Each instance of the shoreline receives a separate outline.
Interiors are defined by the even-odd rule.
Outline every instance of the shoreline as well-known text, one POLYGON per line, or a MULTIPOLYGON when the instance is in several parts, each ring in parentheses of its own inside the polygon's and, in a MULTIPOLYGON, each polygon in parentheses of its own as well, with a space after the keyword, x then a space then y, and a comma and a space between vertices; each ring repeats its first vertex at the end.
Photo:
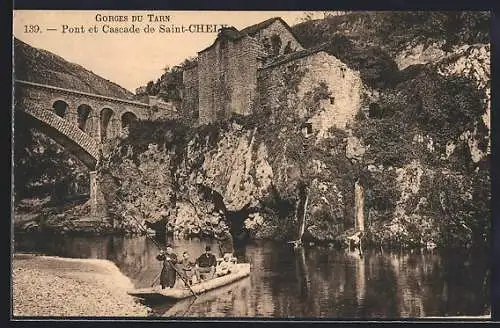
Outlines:
POLYGON ((12 317, 38 316, 72 317, 116 317, 120 316, 129 317, 147 317, 150 309, 137 301, 125 291, 135 288, 130 279, 121 273, 112 261, 97 259, 79 259, 23 253, 14 253, 12 261, 12 317))

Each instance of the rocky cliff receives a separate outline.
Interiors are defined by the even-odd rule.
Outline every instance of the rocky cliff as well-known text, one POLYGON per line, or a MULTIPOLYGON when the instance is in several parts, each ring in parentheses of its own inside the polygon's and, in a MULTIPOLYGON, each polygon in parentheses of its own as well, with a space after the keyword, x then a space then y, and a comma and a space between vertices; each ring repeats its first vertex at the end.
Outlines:
MULTIPOLYGON (((326 43, 325 52, 346 62, 351 69, 357 68, 363 84, 361 104, 353 122, 339 129, 334 122, 322 127, 325 133, 309 136, 301 128, 303 122, 288 111, 295 105, 288 100, 279 111, 267 112, 262 107, 248 117, 235 116, 224 122, 196 128, 186 126, 180 127, 178 122, 142 123, 117 149, 116 155, 108 159, 101 169, 103 179, 114 182, 110 190, 119 190, 120 200, 108 193, 109 214, 122 221, 131 210, 142 220, 166 224, 167 229, 177 234, 215 235, 226 229, 254 238, 292 239, 296 237, 305 193, 309 194, 304 238, 317 241, 339 242, 354 229, 354 186, 358 180, 365 191, 365 227, 367 242, 403 247, 430 246, 466 246, 487 244, 489 236, 489 136, 490 95, 489 44, 474 41, 486 38, 478 26, 476 34, 467 34, 475 25, 460 29, 462 34, 458 41, 447 34, 434 34, 426 39, 377 45, 379 39, 363 40, 354 33, 369 25, 360 17, 357 25, 348 21, 342 22, 344 29, 324 30, 329 22, 315 21, 294 28, 298 34, 307 35, 317 27, 323 32, 317 43, 326 43), (328 36, 344 44, 328 43, 328 36)), ((298 95, 315 93, 314 85, 308 89, 285 95, 285 99, 295 99, 298 95)), ((447 25, 457 17, 439 16, 447 25)), ((383 19, 377 15, 369 19, 383 19)))
MULTIPOLYGON (((151 227, 166 230, 174 234, 217 236, 230 230, 235 237, 266 238, 293 240, 297 236, 307 194, 305 238, 315 242, 340 243, 355 229, 355 183, 364 190, 364 226, 368 243, 398 247, 487 245, 489 241, 490 209, 489 157, 490 153, 490 49, 484 29, 484 15, 457 15, 450 13, 431 15, 390 13, 356 14, 349 17, 307 22, 293 28, 309 48, 322 45, 325 53, 342 62, 352 71, 360 97, 358 106, 349 107, 350 124, 336 124, 335 119, 321 120, 321 134, 310 134, 303 130, 307 117, 293 114, 307 101, 321 104, 324 86, 301 82, 302 74, 293 74, 276 97, 283 100, 270 112, 263 103, 249 116, 238 116, 210 125, 194 127, 182 121, 139 122, 131 127, 129 135, 101 163, 99 173, 107 214, 118 229, 137 230, 136 219, 151 227), (412 25, 410 30, 388 28, 389 23, 412 25), (429 20, 437 30, 429 29, 421 22, 429 20), (456 22, 468 22, 464 27, 456 22)), ((311 106, 309 117, 321 117, 321 106, 311 106)), ((340 94, 335 99, 352 99, 352 95, 340 94)), ((338 87, 336 93, 350 93, 344 88, 338 87)))

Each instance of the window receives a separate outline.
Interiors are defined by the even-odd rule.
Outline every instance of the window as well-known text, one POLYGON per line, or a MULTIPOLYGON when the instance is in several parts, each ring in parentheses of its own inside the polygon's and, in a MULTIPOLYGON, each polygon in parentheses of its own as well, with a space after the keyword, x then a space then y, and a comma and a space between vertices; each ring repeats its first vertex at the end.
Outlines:
POLYGON ((342 77, 343 78, 345 78, 345 73, 346 69, 343 65, 340 69, 342 77))
POLYGON ((281 48, 282 44, 282 41, 279 35, 275 34, 273 36, 272 34, 271 41, 272 53, 274 56, 278 56, 280 53, 281 48))
POLYGON ((308 122, 307 124, 306 122, 306 131, 308 135, 313 133, 313 130, 312 123, 308 122))
POLYGON ((311 122, 305 122, 302 128, 302 132, 305 136, 306 137, 310 136, 313 132, 313 127, 311 122))

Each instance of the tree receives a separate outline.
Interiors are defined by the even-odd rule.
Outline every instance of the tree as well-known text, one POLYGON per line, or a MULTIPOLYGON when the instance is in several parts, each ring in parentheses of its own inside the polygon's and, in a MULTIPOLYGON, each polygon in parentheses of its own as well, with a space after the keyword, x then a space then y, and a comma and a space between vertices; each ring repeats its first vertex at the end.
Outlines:
POLYGON ((149 81, 146 86, 146 94, 151 95, 155 95, 155 91, 154 88, 155 86, 153 81, 149 81))
POLYGON ((48 195, 52 196, 54 199, 66 196, 69 186, 76 178, 76 176, 87 170, 83 164, 72 156, 61 146, 47 136, 42 133, 37 131, 29 126, 25 116, 16 111, 15 116, 16 127, 14 133, 15 142, 14 149, 14 175, 15 203, 26 197, 44 197, 48 195), (40 186, 35 188, 32 186, 40 186))

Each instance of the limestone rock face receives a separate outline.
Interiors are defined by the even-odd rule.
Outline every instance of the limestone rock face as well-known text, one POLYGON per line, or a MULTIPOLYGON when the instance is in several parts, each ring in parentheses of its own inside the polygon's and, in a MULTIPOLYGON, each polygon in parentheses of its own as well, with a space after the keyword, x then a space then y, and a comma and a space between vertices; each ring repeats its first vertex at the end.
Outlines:
MULTIPOLYGON (((301 138, 300 128, 280 117, 248 117, 225 121, 220 124, 192 128, 184 140, 169 145, 151 141, 146 147, 136 148, 133 140, 118 147, 117 154, 108 167, 117 187, 106 192, 122 194, 127 206, 110 205, 117 207, 112 211, 122 216, 123 208, 133 208, 142 221, 166 223, 166 230, 179 235, 214 235, 227 231, 237 224, 255 238, 293 238, 302 216, 295 214, 300 182, 306 179, 309 194, 304 237, 325 242, 339 240, 354 227, 354 183, 359 180, 365 191, 364 213, 366 234, 379 241, 388 241, 397 245, 415 245, 438 242, 440 225, 445 221, 440 215, 456 200, 467 206, 471 191, 482 182, 445 162, 457 153, 456 140, 434 140, 422 130, 417 129, 401 133, 401 138, 407 138, 407 150, 417 149, 419 153, 401 153, 409 159, 385 165, 382 158, 372 157, 377 132, 356 124, 366 91, 357 72, 345 69, 336 58, 323 52, 291 61, 290 70, 298 63, 301 79, 295 81, 296 93, 288 93, 289 108, 302 119, 306 117, 313 123, 315 133, 301 138), (319 87, 330 92, 330 96, 311 101, 319 87), (457 197, 444 194, 457 189, 457 197), (446 185, 433 185, 434 178, 446 185), (447 165, 450 172, 440 172, 447 165), (442 153, 438 145, 446 145, 442 153), (424 154, 421 159, 416 154, 424 154)), ((461 47, 446 55, 436 51, 428 55, 424 53, 418 61, 427 63, 441 74, 471 77, 479 89, 486 90, 484 123, 489 128, 489 48, 486 44, 461 47)), ((467 141, 475 163, 491 151, 480 153, 475 139, 476 131, 467 131, 460 138, 467 141)), ((266 78, 269 85, 288 87, 280 78, 287 66, 282 64, 279 68, 268 68, 266 78)), ((458 227, 469 227, 469 221, 462 221, 459 215, 450 214, 458 227)), ((394 157, 400 156, 399 149, 388 145, 394 157)), ((376 118, 364 117, 364 121, 376 126, 376 118)), ((157 134, 176 134, 162 128, 157 134)), ((418 52, 428 51, 419 48, 413 51, 415 62, 418 52)), ((411 55, 400 67, 410 66, 411 55)), ((372 98, 377 98, 380 91, 372 90, 372 98)))
POLYGON ((477 88, 485 92, 485 99, 483 99, 484 112, 482 119, 488 130, 488 144, 487 151, 483 153, 478 147, 478 141, 476 137, 476 131, 470 131, 462 136, 463 139, 468 141, 469 147, 474 161, 477 162, 490 152, 491 144, 490 132, 491 92, 490 83, 491 85, 491 77, 490 54, 491 48, 489 44, 477 44, 473 45, 465 45, 457 49, 454 53, 438 62, 436 65, 439 73, 445 76, 463 76, 468 78, 475 83, 477 88))
POLYGON ((267 151, 266 146, 262 143, 256 145, 255 137, 256 129, 252 131, 246 131, 237 135, 227 134, 217 143, 216 148, 206 154, 202 167, 196 176, 195 179, 217 191, 223 196, 227 210, 236 211, 241 209, 246 205, 256 206, 259 199, 268 188, 273 178, 273 171, 268 161, 267 151))
POLYGON ((268 151, 264 143, 256 139, 256 129, 246 130, 235 124, 227 130, 216 132, 217 137, 197 135, 187 141, 185 145, 180 145, 183 155, 179 156, 173 149, 167 150, 154 143, 149 144, 145 150, 133 150, 131 145, 121 145, 116 152, 122 154, 107 162, 109 174, 113 177, 103 181, 116 181, 117 185, 111 188, 107 182, 103 191, 106 195, 110 212, 125 219, 131 216, 152 224, 161 221, 167 224, 166 230, 180 234, 193 234, 219 232, 228 228, 224 216, 229 212, 239 211, 246 207, 258 207, 260 199, 266 196, 273 177, 273 170, 269 162, 268 151), (112 196, 119 193, 119 198, 112 196))

